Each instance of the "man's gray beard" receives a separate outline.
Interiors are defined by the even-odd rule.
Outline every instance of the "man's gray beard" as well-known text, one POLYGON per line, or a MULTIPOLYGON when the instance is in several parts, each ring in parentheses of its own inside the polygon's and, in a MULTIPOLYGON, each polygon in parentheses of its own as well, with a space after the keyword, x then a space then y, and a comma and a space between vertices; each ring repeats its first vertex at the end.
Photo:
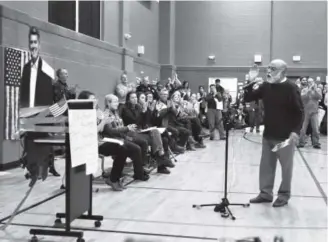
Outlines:
POLYGON ((266 81, 270 83, 273 83, 274 82, 272 77, 270 77, 266 76, 266 81))
POLYGON ((274 83, 278 83, 283 79, 278 79, 276 80, 272 77, 266 77, 266 81, 269 83, 273 84, 274 83))

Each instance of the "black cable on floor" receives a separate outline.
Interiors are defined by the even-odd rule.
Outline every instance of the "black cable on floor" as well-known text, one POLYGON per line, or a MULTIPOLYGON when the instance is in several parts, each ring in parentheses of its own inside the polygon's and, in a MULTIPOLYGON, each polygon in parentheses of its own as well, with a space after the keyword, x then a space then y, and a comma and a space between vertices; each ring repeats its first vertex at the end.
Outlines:
MULTIPOLYGON (((49 197, 43 200, 29 206, 23 209, 18 211, 16 214, 16 216, 33 208, 43 204, 44 203, 53 199, 60 196, 61 195, 65 193, 65 191, 63 191, 59 193, 49 197)), ((3 222, 11 217, 11 215, 9 215, 5 217, 1 219, 0 218, 0 223, 4 223, 3 222)))

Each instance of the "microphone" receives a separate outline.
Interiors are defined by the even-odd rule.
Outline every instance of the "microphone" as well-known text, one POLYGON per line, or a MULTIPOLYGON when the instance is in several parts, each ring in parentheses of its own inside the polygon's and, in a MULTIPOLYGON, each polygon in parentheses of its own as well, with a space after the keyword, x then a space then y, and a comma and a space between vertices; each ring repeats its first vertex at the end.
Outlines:
POLYGON ((253 86, 252 88, 253 90, 257 90, 263 83, 263 80, 259 81, 258 81, 255 80, 247 84, 243 87, 244 90, 252 86, 253 86))
POLYGON ((258 82, 254 80, 254 81, 251 82, 243 86, 243 89, 246 89, 253 85, 257 83, 258 82))

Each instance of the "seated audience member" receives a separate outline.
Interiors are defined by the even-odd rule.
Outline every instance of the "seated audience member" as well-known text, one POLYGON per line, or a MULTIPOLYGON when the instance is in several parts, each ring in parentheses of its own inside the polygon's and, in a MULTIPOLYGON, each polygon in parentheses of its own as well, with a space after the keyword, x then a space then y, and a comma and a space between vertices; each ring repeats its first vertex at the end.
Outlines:
POLYGON ((120 115, 121 113, 121 111, 125 103, 127 93, 135 90, 135 88, 133 84, 128 82, 127 74, 125 71, 121 76, 120 83, 116 86, 115 93, 118 98, 119 98, 119 105, 118 110, 120 115))
POLYGON ((156 103, 156 99, 155 101, 153 93, 149 92, 148 92, 146 93, 145 94, 146 100, 148 107, 151 112, 152 113, 155 109, 156 103))
POLYGON ((75 99, 76 97, 76 88, 69 88, 67 82, 68 77, 68 73, 66 69, 58 69, 56 73, 58 80, 54 83, 53 87, 54 95, 54 103, 58 102, 63 99, 69 100, 70 99, 75 99))
POLYGON ((145 77, 144 77, 141 83, 137 88, 136 91, 138 94, 141 93, 151 92, 154 95, 156 95, 156 89, 151 85, 150 84, 149 77, 147 76, 145 77))
MULTIPOLYGON (((148 109, 144 94, 140 94, 144 97, 143 98, 141 105, 138 104, 138 100, 136 92, 130 92, 127 94, 125 106, 122 110, 122 119, 125 125, 130 125, 135 124, 138 129, 143 129, 148 128, 149 124, 149 118, 152 116, 148 109)), ((151 147, 152 152, 157 162, 158 166, 158 173, 168 174, 170 173, 167 167, 175 167, 170 160, 166 158, 165 153, 163 146, 161 135, 157 129, 154 129, 148 132, 139 133, 137 134, 141 139, 145 139, 151 147)))
POLYGON ((190 102, 191 106, 190 111, 194 113, 198 118, 200 114, 201 104, 201 100, 200 102, 197 98, 197 94, 193 93, 194 94, 191 94, 190 98, 190 102))
POLYGON ((306 131, 308 127, 308 124, 311 123, 312 133, 312 144, 314 148, 318 149, 322 148, 319 141, 320 137, 318 119, 318 110, 319 102, 322 97, 321 92, 317 87, 317 86, 314 82, 313 78, 309 78, 308 81, 307 87, 304 87, 301 92, 301 95, 304 107, 304 118, 303 125, 301 130, 300 135, 299 147, 304 147, 306 140, 306 131))
MULTIPOLYGON (((146 98, 146 95, 142 93, 138 96, 138 99, 139 105, 143 106, 146 108, 147 106, 147 113, 144 120, 144 126, 147 127, 155 127, 156 125, 156 123, 154 119, 154 112, 156 103, 154 100, 151 105, 149 102, 151 102, 152 94, 150 93, 148 93, 148 98, 146 98)), ((166 129, 165 130, 161 135, 164 151, 164 157, 169 160, 170 163, 173 168, 174 166, 174 164, 170 161, 169 157, 169 144, 172 140, 168 133, 166 129)))
POLYGON ((182 99, 189 101, 191 94, 191 90, 189 84, 189 82, 188 81, 184 81, 182 85, 179 90, 181 94, 182 99))
POLYGON ((171 144, 172 151, 175 153, 180 154, 184 152, 184 147, 187 144, 188 138, 191 134, 191 132, 182 126, 175 126, 174 122, 176 119, 176 110, 172 102, 168 100, 168 92, 166 89, 162 89, 160 93, 160 100, 156 104, 155 109, 153 114, 154 118, 154 124, 159 127, 166 127, 166 130, 172 135, 173 141, 171 144))
POLYGON ((180 80, 179 81, 178 76, 176 72, 173 76, 173 78, 168 78, 168 82, 166 86, 167 90, 169 90, 169 94, 171 94, 175 91, 181 88, 182 84, 180 80))
POLYGON ((126 155, 132 160, 134 169, 134 179, 144 181, 148 180, 149 176, 143 168, 143 165, 146 158, 148 146, 147 142, 140 139, 135 138, 136 134, 136 126, 132 125, 124 126, 122 119, 118 116, 118 106, 119 104, 118 99, 114 94, 110 94, 105 97, 105 110, 103 113, 105 121, 102 136, 110 138, 120 139, 124 141, 124 145, 123 145, 126 150, 126 155))
MULTIPOLYGON (((120 145, 116 143, 105 142, 101 141, 103 136, 103 130, 106 120, 101 110, 97 107, 97 128, 99 140, 98 145, 99 145, 98 149, 99 154, 106 156, 113 156, 113 166, 110 175, 105 182, 110 186, 111 186, 114 191, 121 191, 125 189, 124 185, 121 183, 120 178, 121 178, 125 162, 126 162, 127 155, 129 151, 125 147, 120 145)), ((94 94, 88 91, 83 91, 79 94, 78 99, 88 99, 97 100, 94 94)), ((96 100, 95 105, 98 106, 96 100)))
POLYGON ((203 137, 204 133, 202 133, 202 128, 201 123, 195 110, 192 104, 184 99, 183 101, 179 91, 176 91, 172 97, 173 103, 175 103, 179 109, 179 112, 177 116, 178 117, 178 121, 185 125, 191 132, 192 130, 192 135, 189 139, 188 141, 189 143, 189 147, 195 145, 195 148, 205 148, 205 146, 203 143, 203 137))
POLYGON ((216 90, 219 89, 216 85, 212 84, 210 87, 210 92, 207 96, 206 99, 208 107, 207 114, 211 138, 209 139, 214 140, 215 136, 215 129, 217 128, 219 132, 220 138, 220 140, 225 140, 225 136, 223 122, 222 112, 223 106, 223 102, 222 104, 223 99, 221 93, 216 90))

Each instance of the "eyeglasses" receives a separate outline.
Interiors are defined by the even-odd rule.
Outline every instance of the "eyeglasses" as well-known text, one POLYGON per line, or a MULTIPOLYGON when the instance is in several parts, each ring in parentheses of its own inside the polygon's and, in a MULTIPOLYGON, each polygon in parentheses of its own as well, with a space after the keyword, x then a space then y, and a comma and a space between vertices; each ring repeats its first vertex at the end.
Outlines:
POLYGON ((268 65, 267 70, 275 71, 279 69, 276 67, 269 66, 268 65))

